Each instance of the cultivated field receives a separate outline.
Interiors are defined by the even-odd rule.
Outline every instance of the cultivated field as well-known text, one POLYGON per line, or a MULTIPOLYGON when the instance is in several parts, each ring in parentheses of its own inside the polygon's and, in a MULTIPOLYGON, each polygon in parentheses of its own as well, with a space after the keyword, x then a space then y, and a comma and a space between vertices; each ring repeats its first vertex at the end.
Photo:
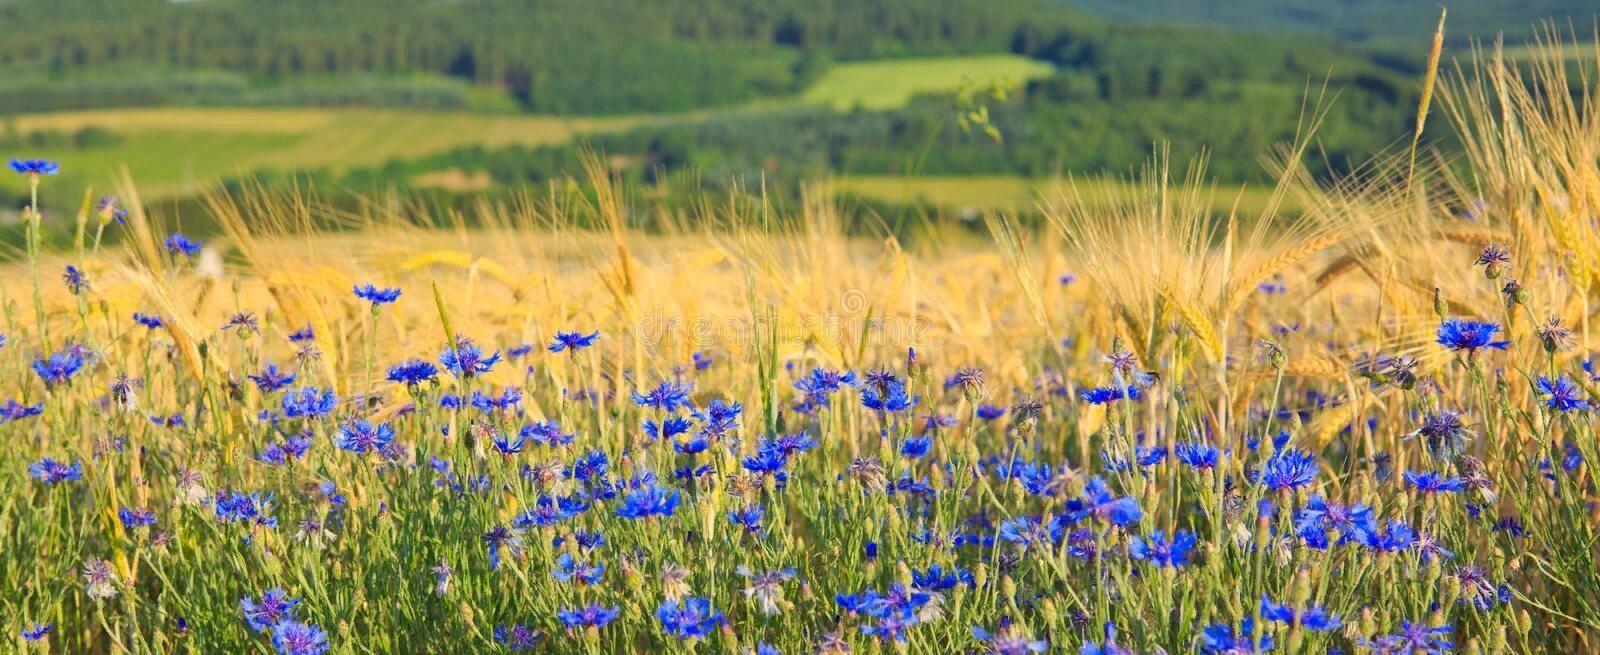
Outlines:
MULTIPOLYGON (((622 117, 562 117, 377 109, 265 108, 207 108, 151 108, 65 112, 14 117, 9 125, 22 134, 48 129, 68 133, 88 127, 104 128, 123 138, 117 145, 69 151, 57 158, 69 172, 101 189, 109 188, 125 165, 147 198, 194 195, 220 179, 241 177, 263 170, 345 169, 380 165, 392 159, 416 158, 462 146, 553 145, 598 132, 624 129, 653 121, 699 120, 711 113, 622 117)), ((983 85, 1002 80, 1020 81, 1049 72, 1050 66, 1018 57, 976 56, 843 63, 833 66, 801 97, 760 102, 726 111, 763 111, 802 104, 823 104, 846 110, 856 107, 883 109, 905 105, 916 93, 952 92, 966 85, 983 85)), ((0 183, 18 189, 19 180, 9 179, 0 183)))
POLYGON ((830 67, 820 80, 802 95, 802 100, 811 103, 827 104, 841 110, 857 108, 884 109, 903 106, 918 94, 952 92, 967 86, 979 87, 1003 80, 1020 85, 1030 79, 1051 75, 1053 67, 1046 63, 1015 56, 994 55, 857 62, 830 67))

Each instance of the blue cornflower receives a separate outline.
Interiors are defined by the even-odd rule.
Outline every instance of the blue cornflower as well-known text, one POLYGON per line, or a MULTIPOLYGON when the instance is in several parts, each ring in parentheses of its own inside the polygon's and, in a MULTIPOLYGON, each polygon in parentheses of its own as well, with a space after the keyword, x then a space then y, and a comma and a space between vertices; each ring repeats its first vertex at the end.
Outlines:
POLYGON ((159 329, 165 327, 165 322, 163 318, 158 315, 151 314, 147 314, 140 312, 134 312, 132 316, 133 320, 143 326, 150 330, 159 329))
POLYGON ((180 233, 174 232, 164 241, 164 245, 170 254, 177 255, 182 255, 188 257, 193 257, 198 254, 202 246, 202 242, 197 240, 192 240, 180 233))
POLYGON ((720 398, 713 398, 704 409, 695 411, 691 415, 702 423, 701 433, 708 438, 715 438, 738 429, 739 425, 738 419, 744 409, 740 402, 727 402, 720 398))
POLYGON ((514 408, 522 402, 523 396, 521 389, 514 387, 507 387, 498 395, 487 395, 477 391, 473 392, 470 401, 472 406, 486 413, 509 410, 514 408))
POLYGON ((1339 629, 1343 624, 1337 616, 1329 613, 1321 607, 1309 606, 1302 610, 1274 602, 1269 596, 1263 594, 1260 600, 1260 614, 1265 620, 1291 625, 1299 625, 1311 631, 1327 631, 1339 629))
POLYGON ((937 564, 931 564, 925 572, 920 572, 915 569, 911 570, 913 588, 923 591, 944 591, 964 584, 969 586, 974 584, 974 577, 972 573, 952 565, 948 570, 937 564))
POLYGON ((285 590, 277 587, 263 591, 259 602, 248 597, 241 599, 240 604, 243 617, 251 628, 258 633, 263 633, 284 621, 292 621, 295 617, 294 607, 299 603, 298 599, 290 598, 285 590))
POLYGON ((1504 350, 1512 343, 1505 340, 1495 341, 1494 337, 1501 329, 1499 325, 1491 322, 1458 318, 1448 318, 1441 323, 1437 331, 1437 343, 1453 351, 1466 351, 1469 356, 1474 355, 1478 350, 1486 348, 1504 350))
POLYGON ((273 628, 272 642, 279 655, 322 655, 328 652, 329 646, 326 633, 321 629, 312 625, 287 620, 277 624, 273 628))
POLYGON ((558 581, 567 582, 575 579, 587 585, 593 585, 598 583, 602 580, 605 569, 603 563, 587 563, 579 561, 570 553, 564 553, 556 560, 556 567, 552 570, 552 574, 558 581))
POLYGON ((620 613, 620 608, 608 608, 596 603, 580 609, 574 610, 563 607, 558 612, 558 617, 567 628, 584 628, 589 627, 600 628, 605 626, 615 619, 620 613))
POLYGON ((14 399, 7 399, 6 403, 0 407, 0 423, 15 422, 31 417, 41 415, 43 411, 43 403, 37 403, 30 405, 23 404, 14 399))
POLYGON ((511 626, 497 625, 493 631, 495 641, 506 645, 509 650, 516 652, 533 649, 541 635, 534 629, 522 624, 517 624, 511 626))
POLYGON ((526 425, 521 429, 520 434, 541 445, 549 447, 566 446, 572 444, 576 438, 576 433, 564 433, 555 421, 542 421, 530 425, 526 425))
POLYGON ((1311 484, 1315 481, 1320 469, 1315 457, 1309 453, 1295 448, 1287 448, 1272 455, 1267 461, 1259 479, 1260 483, 1275 491, 1291 491, 1311 484))
POLYGON ((980 419, 987 421, 993 421, 1003 417, 1006 412, 1006 408, 1004 406, 988 404, 981 404, 976 410, 976 416, 980 419))
POLYGON ((1172 451, 1178 460, 1194 471, 1202 471, 1212 469, 1218 465, 1220 458, 1220 452, 1214 445, 1195 442, 1177 444, 1172 451))
POLYGON ((1271 650, 1273 646, 1272 637, 1263 634, 1258 642, 1254 640, 1254 623, 1252 617, 1244 617, 1237 632, 1232 625, 1227 623, 1219 623, 1205 627, 1196 644, 1204 655, 1228 655, 1234 653, 1263 653, 1271 650))
POLYGON ((1116 644, 1116 630, 1113 623, 1108 621, 1104 626, 1105 641, 1100 644, 1088 642, 1083 643, 1079 650, 1079 655, 1137 655, 1134 651, 1116 644))
POLYGON ((1439 493, 1453 493, 1462 491, 1465 487, 1464 479, 1457 477, 1448 477, 1432 472, 1417 473, 1408 471, 1402 474, 1407 483, 1424 495, 1431 495, 1439 493))
POLYGON ((388 370, 387 380, 398 384, 415 385, 434 380, 438 374, 438 370, 432 363, 418 359, 411 359, 395 365, 388 370))
POLYGON ((637 520, 654 516, 672 516, 680 503, 679 493, 653 484, 641 486, 628 494, 623 500, 623 505, 615 512, 620 517, 637 520))
POLYGON ((723 614, 714 608, 708 599, 700 597, 688 597, 681 600, 667 600, 658 607, 657 616, 666 634, 684 640, 705 636, 725 622, 723 614))
POLYGON ((1537 391, 1542 395, 1547 396, 1544 401, 1546 407, 1554 411, 1565 413, 1577 410, 1587 410, 1591 405, 1583 396, 1583 391, 1569 377, 1562 375, 1553 380, 1543 376, 1539 377, 1536 383, 1537 391))
POLYGON ((908 437, 903 441, 899 450, 900 455, 912 459, 918 459, 928 454, 934 439, 930 436, 924 435, 922 436, 914 436, 908 437))
POLYGON ((43 159, 12 159, 9 163, 14 173, 36 177, 46 175, 54 175, 59 173, 59 163, 54 161, 43 159))
POLYGON ((1092 516, 1098 519, 1107 521, 1118 526, 1125 526, 1138 522, 1143 515, 1137 500, 1131 497, 1114 497, 1103 477, 1095 476, 1086 485, 1083 499, 1074 499, 1069 505, 1076 507, 1078 516, 1092 516))
POLYGON ((786 457, 812 450, 821 444, 818 440, 807 432, 786 433, 762 442, 760 449, 774 451, 780 453, 786 457))
POLYGON ((22 629, 20 633, 23 639, 30 642, 42 640, 55 629, 52 624, 41 624, 35 621, 30 627, 22 629))
POLYGON ((328 415, 333 411, 337 403, 337 397, 331 389, 321 390, 310 386, 288 391, 282 398, 280 404, 284 416, 288 418, 316 418, 328 415))
POLYGON ((603 452, 591 450, 580 456, 575 460, 568 474, 571 478, 584 481, 598 481, 606 475, 609 463, 607 456, 603 452))
POLYGON ((1400 632, 1394 635, 1382 636, 1370 641, 1364 641, 1364 645, 1369 646, 1382 655, 1446 655, 1453 650, 1453 643, 1442 636, 1450 633, 1452 628, 1448 626, 1431 627, 1423 623, 1414 623, 1403 620, 1400 632))
POLYGON ((292 372, 280 370, 274 364, 268 363, 259 374, 246 376, 255 383, 259 390, 264 393, 271 393, 286 387, 294 382, 296 374, 292 372))
POLYGON ((599 331, 597 330, 587 335, 577 332, 559 331, 554 335, 554 339, 548 347, 548 352, 557 353, 565 351, 575 355, 578 351, 590 347, 599 336, 599 331))
POLYGON ((1139 561, 1148 561, 1159 568, 1180 568, 1188 563, 1188 558, 1196 544, 1195 534, 1187 530, 1178 530, 1169 542, 1164 532, 1160 530, 1153 530, 1148 537, 1134 536, 1129 544, 1129 557, 1139 561))
POLYGON ((710 447, 711 442, 708 436, 702 432, 685 439, 674 440, 672 443, 674 450, 682 454, 691 455, 695 455, 705 451, 710 447))
POLYGON ((642 407, 650 407, 665 412, 674 412, 681 408, 691 407, 688 388, 677 384, 671 381, 663 381, 658 386, 646 393, 642 394, 637 391, 632 392, 632 401, 642 407))
POLYGON ((861 400, 864 407, 879 413, 886 413, 904 411, 915 406, 918 399, 908 394, 903 384, 896 380, 883 387, 869 385, 861 390, 861 400))
POLYGON ((700 371, 706 370, 714 364, 714 359, 710 356, 700 351, 696 351, 690 356, 695 370, 700 371))
POLYGON ((567 520, 588 510, 589 504, 579 496, 551 498, 553 497, 541 495, 535 502, 534 506, 513 519, 513 528, 526 529, 533 527, 547 527, 567 520))
POLYGON ((455 347, 448 347, 441 352, 438 359, 440 364, 458 378, 472 377, 488 373, 501 358, 501 354, 497 351, 487 356, 482 349, 469 339, 462 338, 458 340, 455 347))
POLYGON ((281 443, 270 443, 257 454, 257 460, 272 465, 279 466, 287 464, 292 459, 281 443))
POLYGON ((380 423, 375 425, 367 420, 350 420, 341 426, 334 438, 335 445, 341 449, 360 454, 364 454, 370 451, 375 452, 389 445, 394 437, 394 430, 386 423, 380 423))
POLYGON ((853 386, 857 380, 855 372, 842 372, 816 366, 806 375, 795 381, 793 386, 804 394, 804 404, 810 407, 829 407, 831 396, 845 386, 853 386))
POLYGON ((991 633, 980 626, 972 626, 971 631, 975 639, 988 643, 987 652, 997 655, 1026 655, 1030 653, 1045 653, 1048 648, 1048 643, 1043 640, 1036 640, 1022 634, 1015 625, 1002 620, 1002 627, 991 633))
POLYGON ((276 527, 278 522, 271 514, 273 499, 272 494, 232 492, 221 491, 217 494, 213 504, 215 515, 220 521, 246 523, 267 527, 276 527))
POLYGON ((48 485, 52 485, 68 480, 77 481, 82 479, 82 466, 77 462, 68 463, 45 457, 36 462, 29 465, 29 471, 31 476, 48 485))
POLYGON ((759 504, 754 504, 741 509, 728 512, 728 519, 733 525, 743 528, 746 533, 759 534, 762 530, 762 522, 765 511, 763 506, 759 504))
POLYGON ((58 352, 54 353, 43 359, 36 359, 32 365, 34 371, 47 386, 54 386, 66 383, 80 371, 86 362, 78 349, 68 348, 58 352))
POLYGON ((1134 401, 1140 400, 1142 396, 1142 390, 1136 386, 1125 387, 1115 386, 1107 386, 1103 387, 1092 387, 1080 390, 1079 395, 1080 399, 1093 405, 1101 405, 1117 401, 1126 397, 1134 401))
POLYGON ((312 326, 308 325, 288 334, 288 340, 294 343, 308 342, 315 340, 315 332, 312 326))
POLYGON ((1028 547, 1052 544, 1061 537, 1060 530, 1056 523, 1052 522, 1048 524, 1035 517, 1025 516, 1019 516, 1001 522, 997 529, 997 536, 1002 540, 1028 547))
POLYGON ((133 530, 142 527, 154 526, 157 522, 154 512, 148 509, 123 507, 119 510, 118 517, 125 529, 133 530))
POLYGON ((487 549, 490 571, 496 570, 500 567, 502 551, 508 552, 511 556, 516 557, 520 556, 522 552, 522 540, 520 534, 504 525, 496 525, 481 538, 487 549))
POLYGON ((603 534, 595 532, 580 529, 574 531, 572 538, 582 552, 590 552, 606 544, 606 540, 603 534))
POLYGON ((64 284, 70 293, 74 295, 81 295, 91 289, 91 285, 83 271, 75 266, 69 264, 65 268, 62 278, 64 284))
POLYGON ((1392 519, 1387 522, 1382 530, 1376 529, 1365 530, 1357 535, 1364 546, 1373 551, 1380 553, 1388 553, 1399 552, 1410 549, 1417 544, 1417 537, 1415 531, 1402 521, 1392 519))
POLYGON ((752 473, 773 474, 783 471, 789 461, 782 451, 771 449, 761 449, 754 455, 745 457, 742 462, 744 468, 752 473))
POLYGON ((357 298, 369 301, 374 310, 383 305, 391 304, 397 301, 401 294, 401 289, 396 287, 388 288, 380 288, 369 283, 353 287, 353 293, 357 298))
POLYGON ((874 621, 862 624, 860 628, 863 634, 877 638, 880 642, 887 643, 893 642, 904 643, 907 639, 906 632, 918 623, 917 615, 909 608, 903 609, 886 609, 872 613, 874 621))
POLYGON ((527 438, 520 433, 513 435, 508 432, 498 431, 492 439, 492 443, 498 452, 502 455, 508 456, 522 452, 526 448, 527 438))
POLYGON ((1310 546, 1317 549, 1326 549, 1329 545, 1327 532, 1335 529, 1339 534, 1339 545, 1359 540, 1363 535, 1376 531, 1377 525, 1372 508, 1364 504, 1344 505, 1328 502, 1320 494, 1311 496, 1304 508, 1300 509, 1295 518, 1297 534, 1310 546))
POLYGON ((642 429, 653 441, 669 439, 688 432, 693 426, 687 418, 679 416, 670 416, 659 422, 653 419, 646 419, 642 425, 642 429))

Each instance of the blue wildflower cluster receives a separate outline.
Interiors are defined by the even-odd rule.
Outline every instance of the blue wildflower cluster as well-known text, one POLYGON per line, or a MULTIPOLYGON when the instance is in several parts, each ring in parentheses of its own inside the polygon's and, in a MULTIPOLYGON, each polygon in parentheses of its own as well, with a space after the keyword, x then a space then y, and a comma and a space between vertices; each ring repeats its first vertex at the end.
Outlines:
MULTIPOLYGON (((461 652, 996 653, 1001 654, 1586 652, 1600 623, 1600 574, 1595 573, 1597 376, 1570 314, 1584 303, 1501 286, 1519 269, 1503 247, 1478 253, 1494 288, 1442 291, 1431 316, 1396 261, 1368 272, 1394 276, 1380 320, 1335 297, 1337 319, 1290 300, 1307 283, 1285 270, 1225 281, 1231 296, 1195 309, 1162 288, 1137 305, 1099 306, 1104 280, 1054 284, 1040 311, 1082 319, 1068 336, 1020 328, 1023 305, 988 311, 980 335, 890 350, 874 340, 890 321, 876 315, 844 346, 814 334, 782 343, 782 331, 716 347, 649 340, 635 324, 583 325, 584 316, 634 315, 637 288, 606 276, 601 292, 538 314, 529 288, 490 301, 440 285, 436 303, 400 302, 403 287, 336 284, 324 299, 278 275, 241 281, 227 299, 186 263, 201 243, 176 233, 145 244, 139 280, 182 290, 140 297, 161 311, 131 313, 109 267, 71 264, 36 329, 14 320, 0 346, 4 388, 0 570, 16 574, 0 587, 17 648, 56 652, 461 652), (1530 303, 1564 318, 1529 321, 1530 303)), ((22 159, 11 166, 36 185, 55 165, 22 159)))

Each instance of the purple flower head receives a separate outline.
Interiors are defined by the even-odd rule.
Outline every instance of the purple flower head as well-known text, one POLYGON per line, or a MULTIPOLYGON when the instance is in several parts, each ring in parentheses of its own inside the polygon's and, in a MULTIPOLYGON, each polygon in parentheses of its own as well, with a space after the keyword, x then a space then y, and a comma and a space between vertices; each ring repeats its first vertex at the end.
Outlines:
POLYGON ((329 645, 326 633, 316 626, 286 620, 273 627, 272 643, 279 655, 323 655, 329 651, 329 645))

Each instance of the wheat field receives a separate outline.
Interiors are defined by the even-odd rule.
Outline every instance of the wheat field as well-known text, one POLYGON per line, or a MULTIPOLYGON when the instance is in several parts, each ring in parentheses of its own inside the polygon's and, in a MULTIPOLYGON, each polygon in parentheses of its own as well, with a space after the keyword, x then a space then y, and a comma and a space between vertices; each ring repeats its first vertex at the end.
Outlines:
MULTIPOLYGON (((1336 181, 1316 180, 1302 168, 1315 131, 1270 157, 1279 184, 1248 199, 1208 185, 1203 167, 1156 156, 1134 181, 1064 182, 1033 226, 1000 211, 982 213, 986 241, 935 223, 914 243, 854 236, 824 193, 790 216, 765 211, 759 199, 710 199, 695 214, 659 213, 647 234, 595 164, 593 201, 537 195, 443 217, 400 207, 346 213, 288 194, 211 195, 208 204, 224 232, 195 239, 171 233, 172 217, 147 214, 127 179, 115 199, 78 208, 75 247, 45 252, 31 236, 23 260, 6 265, 0 372, 0 618, 9 652, 121 653, 688 652, 761 653, 1581 653, 1600 648, 1600 519, 1587 462, 1596 457, 1593 281, 1600 258, 1599 92, 1568 74, 1571 47, 1551 41, 1517 68, 1490 53, 1442 70, 1418 120, 1448 121, 1466 147, 1461 162, 1419 148, 1336 181)), ((39 207, 70 216, 81 190, 52 187, 51 162, 15 160, 39 207)))

